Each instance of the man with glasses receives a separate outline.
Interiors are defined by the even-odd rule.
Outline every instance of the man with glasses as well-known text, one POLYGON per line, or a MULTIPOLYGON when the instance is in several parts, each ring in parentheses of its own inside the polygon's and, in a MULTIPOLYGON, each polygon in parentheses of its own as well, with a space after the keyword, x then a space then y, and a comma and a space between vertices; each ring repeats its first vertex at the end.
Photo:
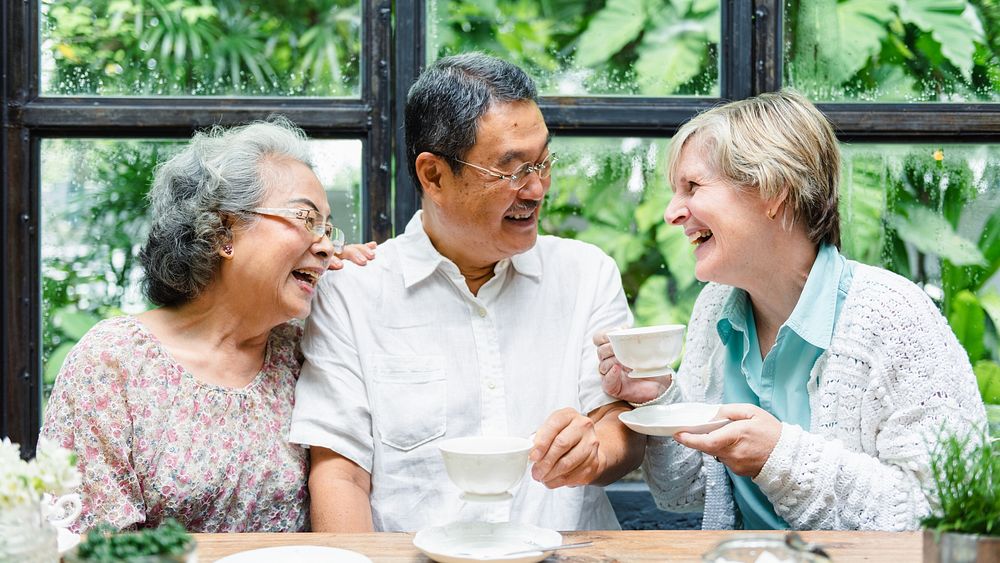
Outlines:
POLYGON ((595 332, 632 321, 615 263, 597 248, 581 242, 538 235, 539 214, 556 162, 533 82, 520 68, 495 58, 475 53, 441 59, 422 75, 408 95, 405 126, 409 173, 421 191, 422 207, 399 236, 379 247, 379 260, 362 269, 349 266, 335 280, 322 280, 303 342, 306 360, 298 385, 290 441, 311 446, 311 522, 316 531, 413 531, 458 520, 520 521, 560 530, 618 528, 617 520, 600 485, 610 483, 640 464, 645 440, 626 430, 616 416, 628 407, 602 392, 592 336, 595 332), (436 443, 445 438, 477 435, 529 436, 533 439, 531 478, 522 480, 510 502, 466 503, 446 475, 436 443))

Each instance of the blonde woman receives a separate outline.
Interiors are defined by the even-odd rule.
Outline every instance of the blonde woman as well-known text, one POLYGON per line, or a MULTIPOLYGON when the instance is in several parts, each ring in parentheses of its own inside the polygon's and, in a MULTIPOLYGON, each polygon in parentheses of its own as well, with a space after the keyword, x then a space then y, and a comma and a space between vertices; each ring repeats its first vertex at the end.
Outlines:
POLYGON ((596 338, 605 391, 630 401, 723 403, 719 413, 734 422, 706 435, 679 433, 672 438, 649 439, 645 474, 660 507, 675 511, 704 510, 704 528, 905 530, 916 528, 934 501, 928 467, 928 443, 944 425, 963 434, 984 424, 985 415, 968 358, 937 308, 918 286, 888 271, 850 261, 839 253, 838 189, 840 166, 839 146, 829 123, 808 100, 790 91, 730 103, 695 117, 676 133, 669 154, 669 180, 674 193, 664 220, 684 230, 694 247, 697 279, 709 282, 698 298, 689 324, 684 361, 675 379, 628 380, 604 337, 596 338))

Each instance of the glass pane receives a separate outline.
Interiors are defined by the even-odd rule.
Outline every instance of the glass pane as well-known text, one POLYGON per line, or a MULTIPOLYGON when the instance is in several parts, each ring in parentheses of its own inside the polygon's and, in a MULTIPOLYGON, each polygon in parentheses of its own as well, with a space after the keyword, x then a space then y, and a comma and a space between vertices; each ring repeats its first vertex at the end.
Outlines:
POLYGON ((359 96, 361 0, 314 0, 245 2, 232 0, 40 0, 41 41, 41 92, 46 95, 187 96, 359 96))
MULTIPOLYGON (((892 270, 920 284, 941 308, 979 371, 1000 369, 1000 280, 1000 146, 845 145, 841 198, 842 250, 850 258, 892 270)), ((701 285, 694 277, 694 255, 682 229, 666 225, 662 216, 672 194, 666 184, 665 139, 578 138, 554 138, 552 148, 560 157, 542 215, 542 231, 596 244, 614 258, 622 274, 623 284, 638 325, 687 321, 701 285)))
POLYGON ((1000 101, 1000 11, 995 3, 970 0, 909 0, 900 2, 844 0, 786 0, 784 19, 785 47, 784 81, 815 101, 942 102, 1000 101))
POLYGON ((536 79, 543 95, 566 95, 719 96, 718 47, 721 26, 719 0, 648 0, 644 2, 628 0, 553 1, 519 0, 427 0, 427 40, 429 61, 448 55, 477 50, 496 55, 520 66, 536 79))
MULTIPOLYGON (((43 371, 46 398, 68 350, 97 320, 125 313, 134 314, 150 308, 140 291, 141 271, 137 257, 148 231, 146 196, 156 164, 168 158, 184 145, 179 141, 93 140, 42 140, 41 153, 43 371)), ((312 140, 311 145, 318 175, 326 190, 332 213, 332 222, 345 231, 348 242, 360 242, 362 213, 360 191, 362 142, 358 140, 312 140)))

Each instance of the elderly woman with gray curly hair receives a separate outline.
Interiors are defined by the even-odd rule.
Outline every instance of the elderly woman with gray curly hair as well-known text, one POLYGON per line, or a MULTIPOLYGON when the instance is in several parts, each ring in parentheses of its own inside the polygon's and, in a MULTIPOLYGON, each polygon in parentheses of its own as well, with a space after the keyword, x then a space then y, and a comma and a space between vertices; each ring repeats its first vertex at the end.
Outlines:
MULTIPOLYGON (((330 210, 324 189, 313 171, 305 134, 285 120, 275 120, 197 134, 185 149, 158 168, 150 194, 152 227, 140 257, 145 270, 144 291, 156 310, 104 320, 91 329, 70 354, 58 375, 41 434, 76 451, 83 476, 84 512, 76 527, 82 530, 101 520, 122 528, 153 527, 172 517, 194 532, 295 531, 308 527, 307 450, 286 440, 301 359, 298 344, 303 326, 295 320, 308 316, 318 280, 328 268, 341 267, 342 233, 328 222, 330 210)), ((374 257, 373 244, 349 246, 345 256, 360 264, 374 257)))

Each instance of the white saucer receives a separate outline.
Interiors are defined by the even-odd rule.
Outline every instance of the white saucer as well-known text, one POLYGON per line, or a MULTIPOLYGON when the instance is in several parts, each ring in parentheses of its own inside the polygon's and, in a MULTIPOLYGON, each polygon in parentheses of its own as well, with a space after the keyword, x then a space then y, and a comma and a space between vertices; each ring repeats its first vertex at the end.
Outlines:
POLYGON ((667 375, 674 375, 674 370, 669 366, 660 368, 643 370, 641 369, 633 369, 627 374, 629 378, 649 378, 667 375))
POLYGON ((499 555, 520 550, 526 550, 541 546, 562 545, 562 536, 557 532, 531 525, 513 522, 503 523, 459 522, 442 526, 429 528, 419 531, 413 539, 414 546, 430 558, 441 563, 462 563, 478 561, 493 561, 511 563, 533 563, 545 559, 552 551, 542 552, 540 551, 506 557, 499 555))
POLYGON ((619 419, 632 430, 639 433, 656 436, 671 436, 682 431, 697 434, 705 434, 717 429, 729 423, 731 419, 715 418, 720 405, 701 403, 677 403, 666 405, 653 405, 634 409, 619 414, 619 419))
POLYGON ((230 555, 217 560, 217 563, 301 563, 306 561, 313 562, 344 563, 372 563, 371 559, 364 555, 354 551, 330 547, 303 545, 283 546, 249 550, 230 555))
POLYGON ((80 543, 81 539, 80 535, 72 532, 65 528, 57 527, 57 538, 58 552, 62 555, 80 543))

